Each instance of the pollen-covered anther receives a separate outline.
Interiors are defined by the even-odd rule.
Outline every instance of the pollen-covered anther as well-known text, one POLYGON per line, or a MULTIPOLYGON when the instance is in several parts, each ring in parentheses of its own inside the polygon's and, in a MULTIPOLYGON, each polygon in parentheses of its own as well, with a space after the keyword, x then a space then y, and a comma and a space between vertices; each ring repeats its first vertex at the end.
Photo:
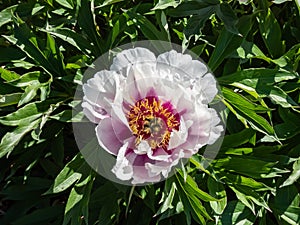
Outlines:
POLYGON ((132 132, 136 137, 135 145, 138 145, 142 140, 146 140, 151 148, 154 150, 158 148, 162 148, 167 150, 171 134, 173 130, 178 130, 180 125, 179 116, 177 113, 175 113, 170 104, 161 104, 161 101, 156 97, 147 97, 137 102, 132 106, 127 116, 128 121, 132 132))

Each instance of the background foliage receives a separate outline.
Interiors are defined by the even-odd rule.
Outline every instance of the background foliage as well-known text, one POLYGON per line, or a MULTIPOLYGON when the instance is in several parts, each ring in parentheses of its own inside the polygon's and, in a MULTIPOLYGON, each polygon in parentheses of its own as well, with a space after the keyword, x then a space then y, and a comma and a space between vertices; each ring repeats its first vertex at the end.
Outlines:
POLYGON ((172 0, 147 1, 97 0, 30 0, 26 1, 2 0, 0 4, 0 137, 0 224, 27 225, 53 224, 62 225, 97 224, 101 225, 118 224, 179 224, 220 224, 224 225, 241 224, 246 225, 300 224, 300 200, 299 189, 300 163, 299 69, 300 51, 300 1, 273 0, 241 1, 198 0, 194 1, 172 0), (225 113, 228 117, 226 135, 217 158, 204 170, 206 159, 201 156, 202 150, 190 160, 185 169, 164 182, 149 186, 132 188, 115 184, 95 174, 80 155, 73 136, 71 122, 82 122, 82 114, 72 115, 72 109, 81 102, 73 97, 76 86, 81 85, 84 71, 97 57, 118 45, 134 41, 151 39, 170 41, 190 49, 206 61, 217 77, 223 93, 221 99, 228 108, 225 113))

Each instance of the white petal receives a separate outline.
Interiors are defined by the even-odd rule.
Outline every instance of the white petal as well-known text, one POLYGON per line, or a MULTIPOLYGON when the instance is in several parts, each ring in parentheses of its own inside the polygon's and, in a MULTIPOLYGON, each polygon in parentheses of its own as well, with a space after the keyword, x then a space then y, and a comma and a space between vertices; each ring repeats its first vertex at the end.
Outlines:
POLYGON ((112 169, 112 172, 121 180, 129 180, 132 178, 133 174, 133 170, 132 166, 129 162, 125 156, 125 153, 127 149, 128 143, 125 143, 119 150, 117 157, 117 160, 115 165, 112 169))
POLYGON ((93 78, 89 79, 86 84, 83 85, 83 91, 85 95, 86 98, 90 101, 100 106, 104 97, 111 100, 112 101, 115 97, 117 90, 118 92, 119 81, 120 75, 112 71, 108 71, 104 70, 95 74, 93 78))
POLYGON ((150 150, 148 149, 152 150, 151 149, 147 141, 143 140, 142 140, 137 147, 137 149, 134 149, 134 152, 138 155, 143 155, 148 154, 146 153, 150 150))
POLYGON ((155 70, 155 63, 151 62, 147 62, 147 63, 138 64, 128 67, 126 71, 127 75, 126 83, 123 88, 123 93, 122 93, 125 100, 129 103, 133 104, 137 101, 143 99, 151 88, 155 87, 155 83, 157 80, 158 76, 155 70))
POLYGON ((184 120, 181 119, 180 124, 179 131, 172 131, 168 147, 169 149, 173 149, 179 146, 185 142, 187 140, 188 132, 186 125, 184 120))
POLYGON ((171 50, 171 51, 160 54, 157 58, 157 62, 160 64, 164 64, 174 68, 180 69, 184 71, 189 70, 190 64, 192 61, 192 57, 189 55, 179 53, 174 50, 171 50))
POLYGON ((210 108, 209 110, 211 114, 212 117, 211 122, 211 129, 209 137, 208 144, 213 144, 221 135, 224 129, 222 125, 217 125, 220 123, 220 119, 217 113, 214 109, 210 108))
POLYGON ((172 68, 174 68, 170 70, 176 73, 176 72, 181 71, 181 75, 184 80, 184 74, 191 78, 199 78, 203 76, 207 71, 207 67, 201 62, 197 60, 193 60, 191 56, 186 54, 179 53, 173 50, 170 51, 162 54, 157 57, 158 68, 164 64, 167 65, 172 68))
POLYGON ((201 96, 198 96, 199 100, 200 100, 205 104, 207 104, 211 102, 214 98, 218 92, 216 81, 212 74, 209 73, 207 74, 195 83, 194 88, 195 92, 199 92, 200 91, 201 96))
POLYGON ((137 63, 146 62, 155 62, 156 58, 154 54, 149 50, 145 48, 137 47, 136 48, 125 50, 117 54, 117 56, 113 59, 113 63, 110 68, 110 69, 115 71, 119 71, 129 66, 137 63))
POLYGON ((93 78, 89 79, 86 84, 83 85, 83 89, 84 95, 82 106, 84 110, 83 110, 88 119, 92 122, 96 123, 107 116, 107 114, 110 114, 111 106, 110 106, 114 101, 119 92, 118 89, 119 89, 120 75, 114 72, 108 71, 103 70, 95 74, 93 78))

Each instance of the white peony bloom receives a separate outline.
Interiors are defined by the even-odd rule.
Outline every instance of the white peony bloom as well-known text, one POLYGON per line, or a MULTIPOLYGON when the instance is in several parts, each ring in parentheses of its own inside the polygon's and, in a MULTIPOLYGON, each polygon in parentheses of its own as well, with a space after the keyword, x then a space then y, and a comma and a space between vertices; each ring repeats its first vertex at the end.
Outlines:
POLYGON ((173 167, 177 165, 182 158, 189 158, 205 145, 214 143, 220 136, 223 129, 216 111, 208 106, 218 92, 215 79, 202 62, 192 59, 191 56, 179 53, 173 50, 162 54, 157 57, 150 51, 144 48, 135 48, 124 50, 115 57, 109 70, 104 70, 97 73, 83 85, 84 96, 82 106, 86 117, 92 122, 96 124, 96 136, 101 147, 111 154, 116 156, 116 162, 111 171, 121 180, 128 180, 133 184, 140 184, 150 182, 157 182, 167 177, 173 167))

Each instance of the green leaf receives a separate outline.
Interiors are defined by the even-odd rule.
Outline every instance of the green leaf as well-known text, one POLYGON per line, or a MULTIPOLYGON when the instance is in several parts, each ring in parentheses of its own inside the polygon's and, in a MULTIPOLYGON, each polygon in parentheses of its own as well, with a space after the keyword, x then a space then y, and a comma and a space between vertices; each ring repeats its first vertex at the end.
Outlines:
POLYGON ((278 57, 282 55, 284 49, 284 45, 281 39, 281 29, 279 24, 270 8, 266 8, 266 12, 259 13, 257 18, 259 22, 259 29, 265 44, 271 56, 274 58, 278 57))
POLYGON ((7 70, 3 68, 0 68, 0 72, 1 76, 2 79, 9 82, 10 81, 17 79, 20 77, 17 73, 7 70))
POLYGON ((19 109, 15 112, 9 114, 0 118, 0 123, 1 123, 8 126, 18 126, 24 124, 26 125, 40 117, 46 112, 49 110, 52 111, 58 106, 52 105, 52 103, 57 101, 51 100, 47 100, 49 101, 36 102, 30 103, 19 109))
POLYGON ((209 194, 216 198, 218 200, 216 201, 210 201, 210 205, 216 214, 221 215, 225 209, 225 208, 227 204, 227 197, 224 185, 221 183, 214 180, 214 179, 210 177, 209 176, 207 185, 208 185, 209 194))
POLYGON ((47 32, 67 42, 75 47, 79 50, 83 52, 88 55, 92 52, 95 54, 94 48, 92 46, 90 42, 81 35, 80 35, 74 31, 68 28, 53 28, 46 30, 41 30, 47 32))
POLYGON ((103 7, 114 4, 120 2, 124 1, 125 0, 106 0, 99 6, 96 7, 98 8, 103 7))
POLYGON ((217 200, 208 194, 200 190, 190 176, 186 178, 190 181, 185 183, 182 177, 183 176, 182 174, 179 176, 176 175, 178 184, 177 186, 179 190, 178 192, 183 203, 184 207, 184 208, 189 210, 193 218, 199 223, 205 223, 205 221, 204 217, 210 219, 211 219, 210 215, 207 212, 205 207, 204 207, 199 199, 203 199, 206 201, 217 200))
POLYGON ((255 217, 249 209, 245 207, 245 205, 238 201, 230 201, 227 206, 221 218, 221 225, 244 224, 242 225, 253 225, 255 220, 255 217))
MULTIPOLYGON (((241 44, 243 40, 241 36, 234 34, 226 29, 223 29, 217 40, 216 46, 208 62, 208 65, 212 71, 215 71, 223 61, 226 57, 236 50, 241 44)), ((239 19, 239 20, 237 24, 237 28, 243 37, 247 36, 248 33, 251 28, 252 24, 252 16, 244 16, 239 19)))
POLYGON ((181 4, 182 0, 159 0, 158 3, 150 10, 162 10, 167 8, 170 7, 176 8, 177 6, 181 4))
POLYGON ((31 213, 20 218, 13 222, 14 225, 34 225, 45 224, 49 223, 54 220, 61 216, 61 215, 63 211, 63 205, 54 205, 56 206, 43 207, 45 208, 35 210, 31 213))
POLYGON ((22 95, 18 104, 18 107, 26 103, 27 103, 33 99, 37 94, 38 89, 41 87, 41 84, 37 82, 33 84, 32 85, 25 88, 25 92, 22 95))
POLYGON ((0 12, 0 27, 4 26, 3 25, 8 23, 12 21, 12 15, 13 13, 16 9, 18 5, 14 5, 9 7, 8 7, 4 9, 0 12))
POLYGON ((33 71, 35 72, 30 72, 25 74, 21 76, 19 76, 14 79, 10 80, 8 83, 14 86, 19 87, 24 87, 32 85, 40 81, 38 80, 43 78, 41 72, 37 71, 33 71))
POLYGON ((101 42, 101 37, 99 33, 96 29, 95 23, 93 15, 93 10, 92 12, 91 6, 88 0, 82 0, 78 15, 78 23, 79 25, 88 36, 88 38, 94 45, 94 51, 96 55, 95 56, 97 57, 101 55, 104 51, 104 47, 101 42))
POLYGON ((181 17, 195 15, 202 15, 203 13, 207 13, 207 10, 212 10, 209 8, 217 6, 219 4, 219 0, 201 0, 197 1, 185 1, 177 7, 174 9, 169 9, 166 14, 175 17, 181 17))
POLYGON ((138 27, 146 38, 150 40, 154 40, 169 41, 168 36, 165 31, 159 31, 153 23, 144 16, 138 13, 136 13, 131 10, 126 12, 128 16, 132 19, 133 23, 138 27))
POLYGON ((233 185, 234 186, 229 186, 235 193, 238 199, 246 205, 253 213, 253 214, 257 214, 255 212, 255 204, 264 208, 270 211, 272 211, 271 210, 266 202, 262 196, 261 196, 251 188, 245 186, 241 186, 233 185))
POLYGON ((71 223, 72 224, 82 224, 83 220, 86 225, 88 225, 88 205, 90 197, 91 190, 93 185, 93 180, 91 176, 88 176, 82 183, 81 181, 80 187, 77 183, 72 189, 68 198, 68 200, 65 209, 65 214, 64 218, 63 225, 68 225, 70 221, 71 223))
POLYGON ((300 202, 300 198, 299 193, 297 187, 293 185, 289 185, 289 186, 284 187, 277 190, 276 194, 272 200, 271 201, 270 205, 276 216, 278 220, 279 221, 283 220, 290 224, 299 224, 300 220, 300 208, 299 206, 300 202))
POLYGON ((277 163, 273 161, 273 162, 269 159, 261 159, 256 157, 244 156, 230 156, 232 157, 228 157, 225 159, 220 159, 215 161, 214 164, 215 167, 220 167, 229 171, 254 178, 261 178, 265 177, 269 175, 273 177, 280 176, 279 172, 274 174, 272 172, 277 170, 274 167, 277 163))
POLYGON ((240 94, 238 94, 231 90, 227 88, 223 87, 222 89, 222 93, 225 99, 236 107, 241 110, 242 108, 245 110, 249 110, 257 112, 266 112, 271 110, 261 105, 258 105, 248 100, 247 98, 240 94))
POLYGON ((252 178, 230 173, 222 172, 223 177, 224 175, 224 180, 226 180, 226 183, 235 185, 236 186, 244 186, 249 187, 256 191, 261 191, 270 190, 274 192, 276 190, 273 188, 269 187, 263 183, 255 180, 252 178))
POLYGON ((254 88, 259 84, 257 83, 261 83, 265 85, 272 85, 279 82, 286 81, 298 78, 300 76, 295 73, 283 70, 272 69, 264 68, 250 68, 252 69, 247 69, 239 71, 236 72, 230 75, 223 76, 218 78, 218 82, 222 84, 231 84, 235 82, 239 82, 248 86, 254 88))
POLYGON ((240 117, 245 118, 252 128, 266 134, 271 136, 272 137, 276 140, 275 132, 273 128, 266 119, 259 115, 253 110, 255 110, 259 111, 264 109, 265 111, 269 110, 262 106, 256 105, 255 105, 249 101, 248 101, 243 97, 235 93, 231 90, 224 87, 222 89, 224 97, 236 108, 233 111, 232 107, 230 110, 235 114, 240 117), (243 102, 245 104, 240 104, 243 102))
POLYGON ((84 115, 83 112, 80 112, 76 114, 71 111, 73 110, 65 110, 55 115, 49 117, 52 119, 54 119, 63 122, 84 122, 89 121, 84 119, 84 115))
POLYGON ((159 209, 156 213, 155 216, 156 214, 156 216, 161 214, 165 212, 166 210, 174 208, 174 206, 172 204, 176 190, 176 184, 174 183, 172 183, 171 190, 170 188, 169 193, 166 193, 167 197, 166 195, 164 199, 162 199, 163 201, 163 203, 159 209))
POLYGON ((0 95, 0 107, 3 107, 13 105, 18 103, 22 95, 22 93, 11 93, 13 94, 0 95))
POLYGON ((294 162, 293 166, 293 170, 289 177, 288 177, 280 187, 280 188, 294 184, 300 177, 300 158, 298 158, 298 160, 294 162))
POLYGON ((236 26, 237 26, 238 20, 237 15, 236 17, 235 13, 231 7, 228 3, 222 2, 224 3, 219 4, 217 8, 216 9, 216 13, 219 18, 224 22, 225 28, 229 31, 234 34, 241 35, 238 30, 236 26))
POLYGON ((50 194, 62 192, 71 186, 76 182, 80 180, 83 176, 87 174, 87 171, 89 174, 90 169, 88 165, 86 163, 82 155, 81 154, 77 154, 70 162, 66 164, 66 165, 61 171, 55 179, 54 183, 52 186, 45 194, 50 194))
POLYGON ((73 0, 55 0, 57 3, 67 8, 72 9, 74 8, 74 5, 73 0))
POLYGON ((225 136, 222 143, 222 148, 226 148, 224 149, 230 148, 237 147, 248 142, 249 142, 250 139, 255 135, 255 131, 253 129, 249 128, 248 129, 244 129, 241 131, 240 132, 228 135, 225 136))
POLYGON ((26 57, 26 54, 19 49, 15 47, 6 47, 0 46, 0 63, 5 63, 12 62, 16 60, 21 60, 21 59, 26 57))
POLYGON ((275 86, 268 87, 264 86, 264 89, 261 85, 257 90, 258 94, 262 97, 267 97, 275 104, 277 104, 285 108, 290 108, 298 105, 292 98, 279 87, 275 86))
POLYGON ((187 192, 192 195, 193 195, 198 198, 204 201, 217 201, 217 199, 205 192, 200 189, 197 184, 193 179, 192 177, 188 175, 186 178, 186 181, 184 181, 184 176, 182 172, 180 171, 179 173, 181 176, 180 180, 182 184, 186 191, 187 192))
POLYGON ((11 132, 6 133, 2 138, 0 145, 0 158, 1 158, 7 154, 8 154, 13 151, 13 150, 18 144, 25 135, 34 129, 38 127, 38 126, 41 121, 42 120, 38 119, 28 124, 28 123, 23 125, 16 128, 11 132))
POLYGON ((53 37, 48 33, 47 32, 46 47, 44 53, 50 64, 58 70, 60 75, 61 76, 65 75, 65 65, 64 65, 62 53, 60 51, 53 37))
POLYGON ((5 38, 13 44, 15 44, 22 50, 31 58, 34 60, 48 72, 51 74, 52 73, 59 75, 60 71, 51 64, 48 60, 44 54, 40 49, 38 45, 37 38, 25 23, 25 22, 18 18, 15 18, 14 27, 14 37, 10 36, 4 36, 5 38))
POLYGON ((202 13, 198 15, 194 15, 192 16, 188 19, 186 27, 184 29, 184 33, 187 39, 189 40, 192 36, 193 35, 200 35, 201 33, 202 28, 204 27, 205 23, 214 12, 216 7, 213 4, 212 6, 208 6, 204 8, 200 9, 202 13))

